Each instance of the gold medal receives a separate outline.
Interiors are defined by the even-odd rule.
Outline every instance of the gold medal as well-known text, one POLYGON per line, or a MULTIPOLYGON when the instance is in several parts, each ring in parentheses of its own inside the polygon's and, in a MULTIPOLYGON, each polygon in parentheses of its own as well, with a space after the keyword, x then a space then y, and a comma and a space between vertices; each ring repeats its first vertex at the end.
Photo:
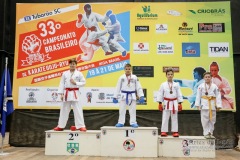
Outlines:
POLYGON ((171 94, 174 92, 170 91, 170 95, 171 94))

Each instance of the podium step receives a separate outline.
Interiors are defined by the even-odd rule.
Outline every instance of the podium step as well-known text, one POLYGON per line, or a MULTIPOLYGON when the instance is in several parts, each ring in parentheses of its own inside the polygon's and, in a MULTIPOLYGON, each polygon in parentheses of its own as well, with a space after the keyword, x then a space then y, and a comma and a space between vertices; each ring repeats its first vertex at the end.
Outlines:
POLYGON ((51 130, 45 131, 46 136, 45 151, 45 155, 76 155, 97 156, 120 157, 187 157, 210 158, 215 158, 215 139, 206 139, 202 136, 181 136, 177 138, 173 137, 170 135, 167 137, 162 137, 158 135, 158 127, 141 127, 137 128, 127 127, 123 127, 119 128, 111 126, 105 126, 98 130, 88 130, 87 132, 73 131, 68 130, 60 131, 55 131, 51 130))
POLYGON ((159 136, 158 141, 158 147, 159 145, 158 152, 158 156, 161 157, 190 157, 209 158, 215 158, 215 139, 206 139, 202 136, 181 136, 177 138, 171 137, 173 136, 163 137, 159 136))
POLYGON ((120 128, 104 126, 105 127, 101 127, 101 155, 103 156, 124 157, 157 157, 158 155, 157 147, 158 133, 158 128, 156 127, 141 127, 137 128, 127 127, 122 127, 120 128))
POLYGON ((99 130, 89 130, 86 132, 74 131, 68 130, 60 131, 48 130, 50 131, 45 131, 46 136, 45 151, 45 155, 80 155, 97 156, 101 156, 100 150, 101 146, 100 135, 101 137, 101 131, 99 130))

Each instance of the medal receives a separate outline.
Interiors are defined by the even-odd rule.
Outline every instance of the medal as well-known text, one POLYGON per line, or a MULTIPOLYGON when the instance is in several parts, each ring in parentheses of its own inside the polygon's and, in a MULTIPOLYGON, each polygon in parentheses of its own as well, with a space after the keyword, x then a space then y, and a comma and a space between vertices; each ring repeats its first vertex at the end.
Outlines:
POLYGON ((127 86, 130 87, 130 85, 131 75, 127 76, 126 74, 126 77, 128 81, 128 82, 127 86), (129 78, 128 79, 128 77, 129 77, 129 78))
POLYGON ((211 87, 211 82, 209 88, 207 88, 207 84, 205 82, 205 95, 207 96, 208 95, 208 91, 211 87))
POLYGON ((169 82, 168 85, 170 90, 170 94, 174 93, 173 92, 172 89, 172 85, 174 84, 169 85, 171 84, 169 82))

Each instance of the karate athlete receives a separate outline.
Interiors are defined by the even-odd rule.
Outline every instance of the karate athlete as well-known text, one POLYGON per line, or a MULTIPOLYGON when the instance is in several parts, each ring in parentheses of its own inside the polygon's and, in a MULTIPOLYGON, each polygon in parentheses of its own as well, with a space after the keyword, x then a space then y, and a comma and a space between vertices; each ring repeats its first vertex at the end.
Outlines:
POLYGON ((171 117, 171 130, 173 137, 179 137, 178 128, 178 112, 182 110, 182 106, 183 98, 180 88, 179 84, 173 81, 174 73, 173 69, 172 68, 168 68, 166 71, 166 73, 167 81, 162 83, 159 90, 157 97, 157 102, 159 102, 159 106, 158 106, 160 111, 163 111, 162 120, 161 132, 161 136, 167 136, 168 128, 168 123, 170 115, 171 117))
MULTIPOLYGON (((107 11, 105 16, 103 16, 97 13, 92 12, 90 4, 86 4, 84 7, 85 14, 78 14, 78 19, 76 22, 76 27, 79 28, 84 24, 85 28, 87 28, 87 30, 84 32, 79 41, 79 45, 84 54, 84 55, 77 58, 78 60, 89 61, 90 61, 93 56, 94 52, 100 47, 87 43, 87 39, 91 31, 88 29, 90 28, 94 25, 97 29, 97 31, 101 31, 99 27, 98 22, 106 22, 109 18, 109 17, 112 12, 113 11, 109 10, 107 11)), ((105 53, 106 55, 111 54, 109 53, 105 53)))
MULTIPOLYGON (((88 29, 90 30, 89 35, 87 39, 87 43, 94 45, 96 47, 100 47, 100 45, 105 52, 105 55, 111 55, 112 53, 107 42, 107 37, 105 36, 104 35, 109 32, 108 31, 107 29, 103 31, 99 31, 98 32, 97 27, 93 26, 92 27, 88 29)), ((92 59, 93 54, 90 54, 88 55, 92 57, 89 59, 92 59)))
POLYGON ((227 79, 223 77, 220 76, 218 72, 219 72, 219 67, 217 63, 218 62, 212 62, 210 66, 210 71, 212 75, 212 82, 217 85, 218 88, 221 94, 222 104, 223 109, 233 109, 234 107, 234 102, 233 98, 232 98, 228 96, 231 92, 231 88, 229 83, 227 79))
POLYGON ((202 83, 198 88, 195 105, 198 109, 199 110, 201 110, 201 121, 203 129, 203 134, 205 138, 213 138, 214 125, 216 121, 216 110, 218 111, 222 108, 221 95, 218 88, 215 84, 211 82, 212 78, 211 74, 210 72, 206 72, 205 74, 204 72, 204 77, 205 83, 202 83))
MULTIPOLYGON (((109 30, 109 38, 108 43, 119 51, 121 52, 123 57, 126 56, 127 52, 126 51, 119 43, 120 42, 125 42, 124 38, 121 35, 121 26, 120 22, 116 19, 116 15, 115 14, 111 14, 109 17, 110 21, 110 23, 108 23, 104 26, 109 30)), ((104 22, 103 24, 105 24, 104 22)))
POLYGON ((126 64, 124 68, 125 72, 119 79, 117 84, 115 93, 114 94, 113 103, 118 103, 118 96, 120 93, 120 102, 119 107, 120 105, 119 112, 119 116, 118 123, 114 126, 119 127, 123 127, 125 123, 126 106, 129 106, 130 124, 133 128, 137 128, 138 126, 136 119, 136 99, 137 101, 136 92, 139 98, 140 96, 139 102, 140 104, 144 103, 144 96, 142 88, 140 83, 136 75, 133 75, 131 72, 131 66, 130 64, 126 64))
POLYGON ((195 69, 194 67, 193 74, 194 80, 186 80, 174 79, 174 82, 178 82, 180 86, 180 87, 184 87, 191 88, 193 92, 191 95, 187 96, 183 96, 183 99, 187 99, 191 105, 191 108, 196 108, 195 105, 196 94, 197 92, 198 86, 204 82, 203 75, 206 71, 204 68, 200 67, 196 67, 195 69))
POLYGON ((59 87, 59 92, 61 95, 61 99, 63 102, 60 110, 60 114, 58 124, 59 125, 53 129, 56 131, 63 131, 65 127, 69 117, 69 113, 72 105, 74 113, 75 126, 71 126, 71 130, 76 130, 85 131, 87 130, 84 123, 84 120, 82 107, 80 103, 80 88, 84 86, 86 83, 85 79, 82 73, 76 70, 77 62, 75 58, 69 60, 70 70, 66 71, 62 74, 62 76, 59 87))

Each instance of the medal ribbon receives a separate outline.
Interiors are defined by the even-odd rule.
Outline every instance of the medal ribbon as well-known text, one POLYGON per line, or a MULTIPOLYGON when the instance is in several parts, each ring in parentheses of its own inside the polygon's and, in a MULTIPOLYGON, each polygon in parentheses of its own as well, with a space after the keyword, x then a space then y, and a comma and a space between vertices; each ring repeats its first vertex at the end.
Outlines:
POLYGON ((173 84, 170 85, 169 81, 168 84, 170 90, 170 94, 172 94, 172 86, 173 84))
POLYGON ((210 84, 208 89, 207 90, 207 86, 205 82, 205 95, 208 95, 208 91, 211 87, 211 82, 210 84))
POLYGON ((126 75, 128 82, 128 86, 130 86, 131 75, 130 73, 130 75, 126 75), (128 78, 129 76, 130 78, 128 78))

